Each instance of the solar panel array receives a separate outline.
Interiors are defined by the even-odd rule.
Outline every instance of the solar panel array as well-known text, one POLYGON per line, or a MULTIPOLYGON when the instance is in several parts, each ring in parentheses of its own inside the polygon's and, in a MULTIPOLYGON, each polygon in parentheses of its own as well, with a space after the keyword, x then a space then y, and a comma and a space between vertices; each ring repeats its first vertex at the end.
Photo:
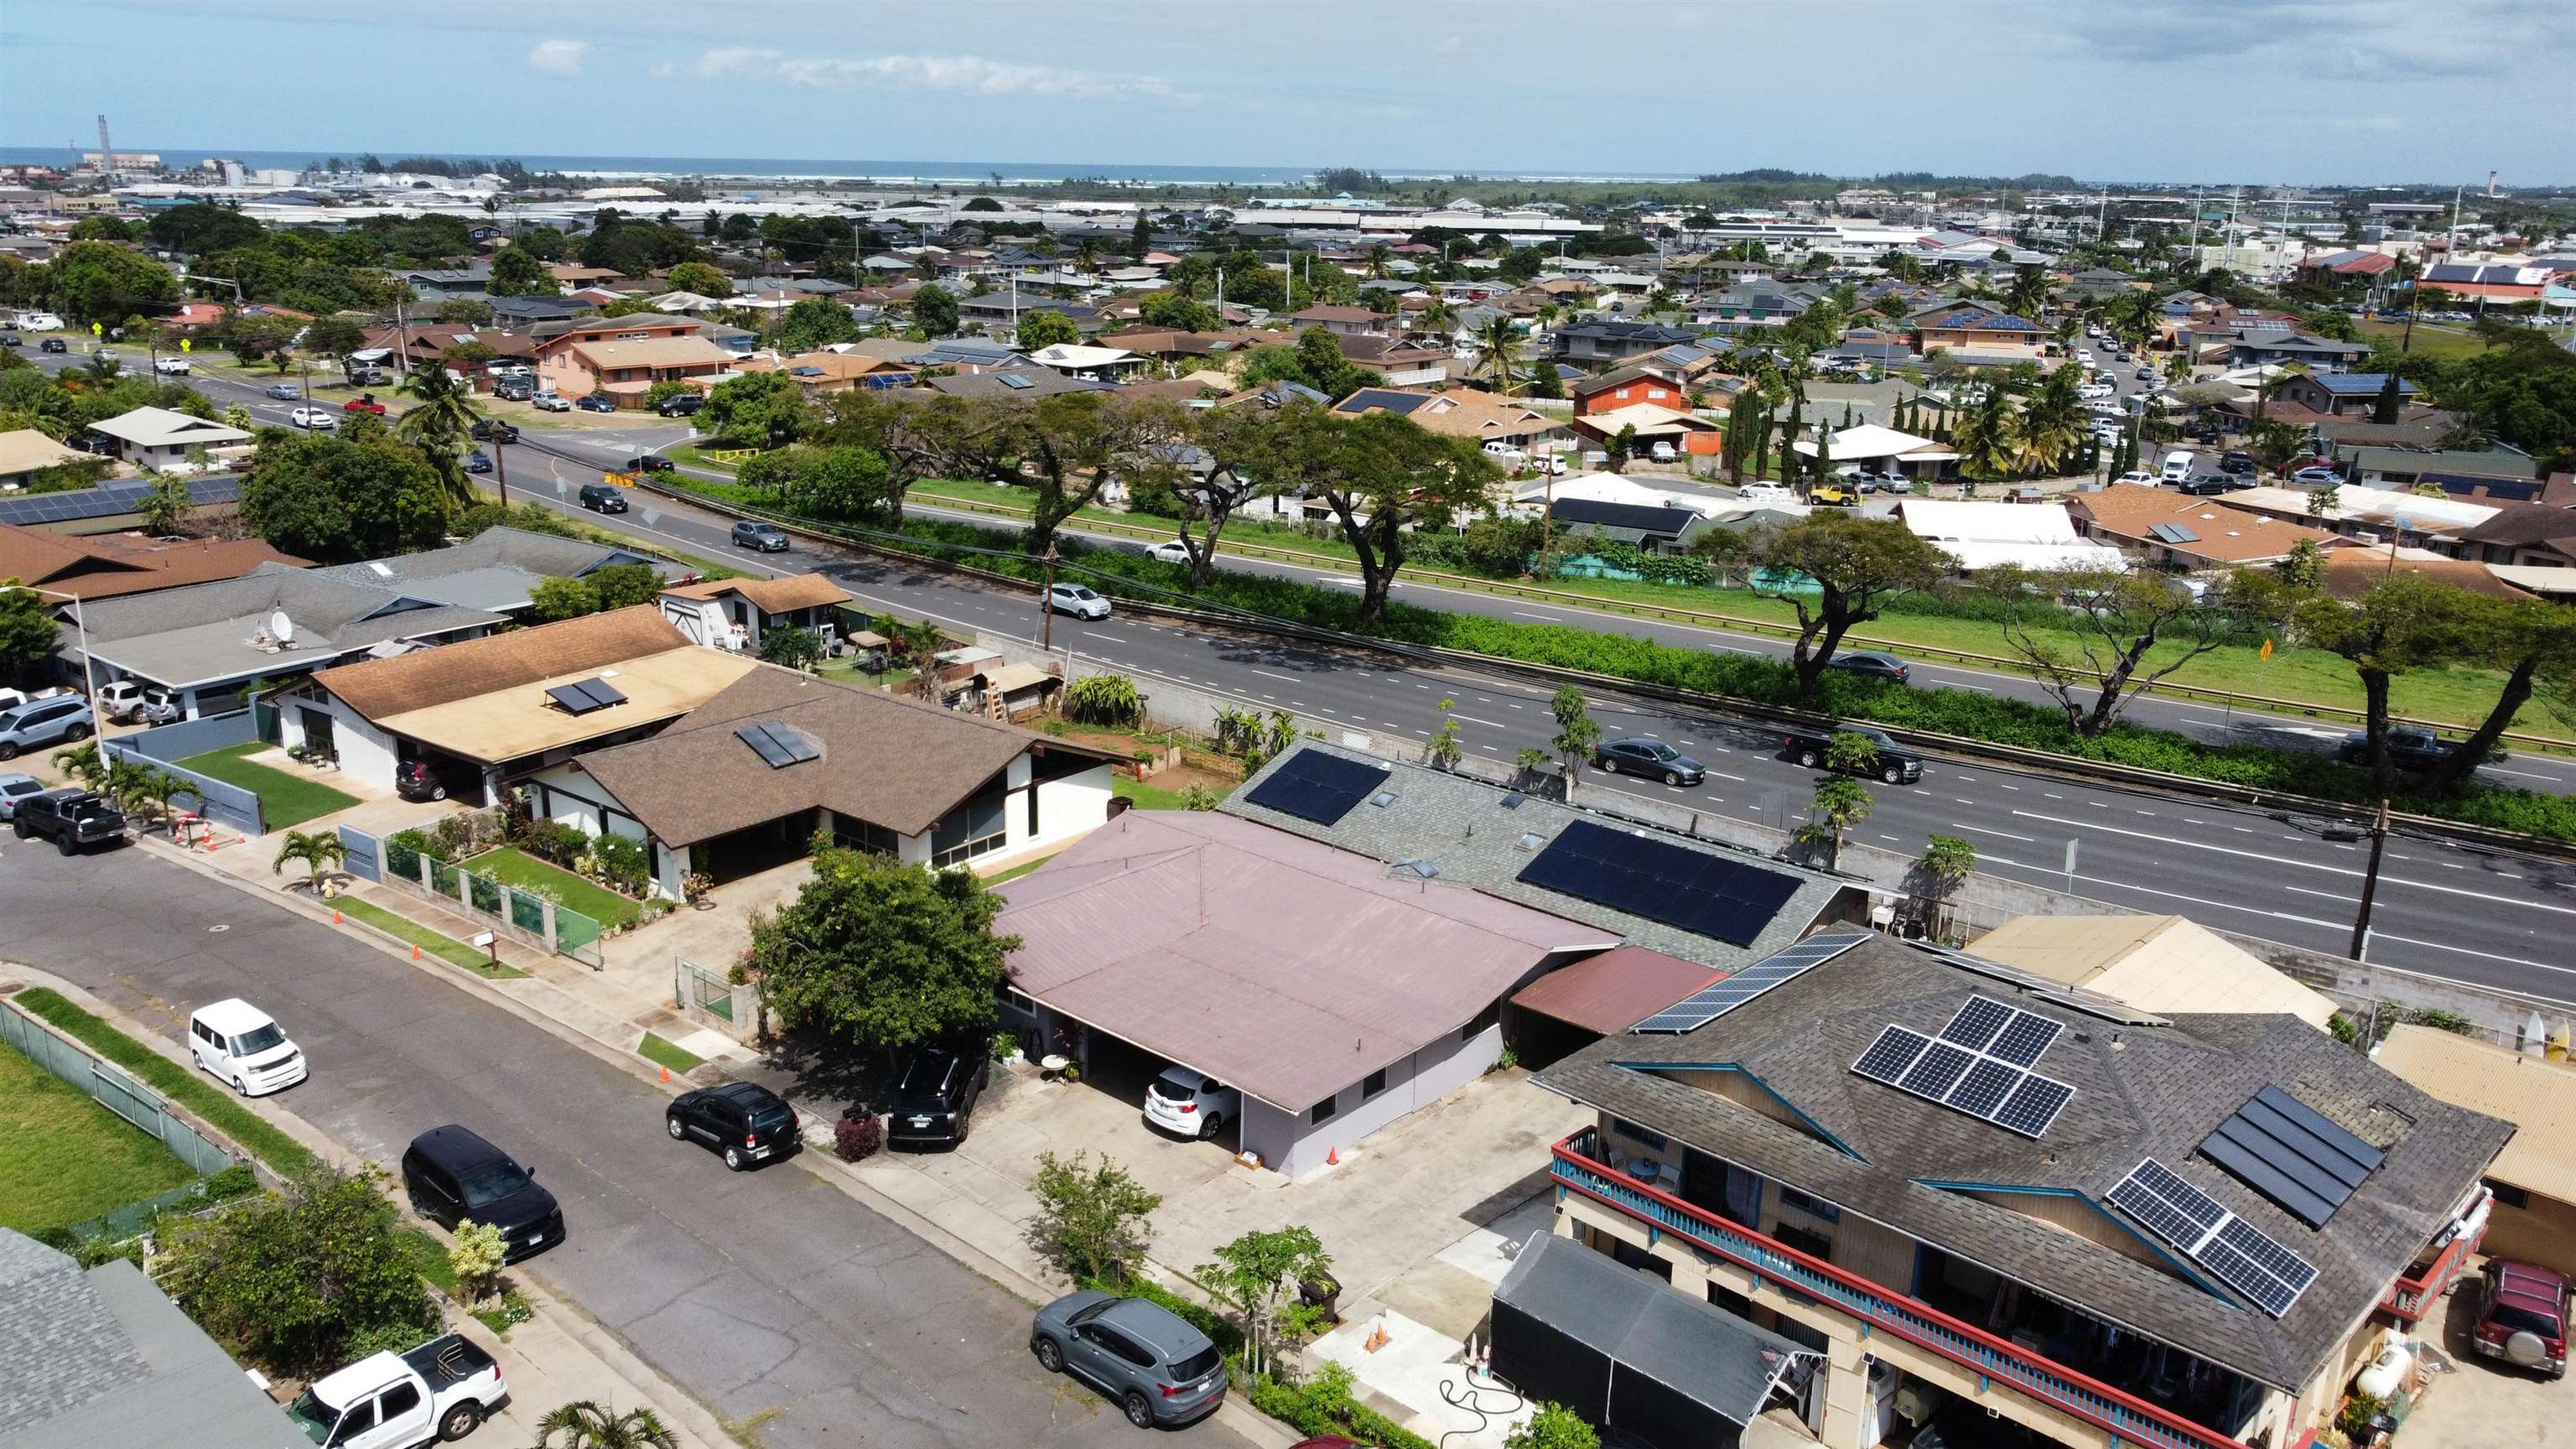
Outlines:
POLYGON ((2061 1023, 1982 996, 1971 996, 1935 1038, 1896 1024, 1886 1028, 1850 1069, 1856 1074, 2034 1139, 2042 1137, 2073 1096, 2075 1088, 2030 1069, 2064 1029, 2061 1023))
MULTIPOLYGON (((153 480, 132 479, 112 481, 93 488, 0 497, 0 523, 30 526, 86 520, 139 511, 142 498, 150 490, 153 480)), ((238 501, 242 482, 237 475, 223 473, 194 476, 186 480, 192 502, 199 505, 238 501)))
POLYGON ((2201 1143, 2198 1151, 2311 1227, 2322 1226, 2383 1160, 2382 1152, 2321 1116, 2276 1086, 2267 1086, 2201 1143))
POLYGON ((1307 748, 1292 754, 1244 798, 1250 803, 1326 826, 1336 825, 1357 804, 1378 791, 1391 775, 1390 768, 1307 748))
POLYGON ((1773 954, 1697 992, 1665 1010, 1648 1017, 1631 1028, 1632 1033, 1679 1033, 1693 1030, 1866 941, 1871 933, 1863 931, 1821 932, 1773 954))
POLYGON ((821 754, 820 746, 801 731, 784 723, 771 722, 738 727, 735 732, 738 738, 751 747, 770 768, 775 769, 819 758, 821 754))
POLYGON ((577 716, 626 702, 628 697, 600 678, 594 677, 547 689, 546 694, 568 712, 577 716))
POLYGON ((1734 944, 1751 944, 1801 886, 1799 878, 1651 836, 1630 834, 1589 821, 1572 822, 1515 877, 1520 882, 1734 944))
POLYGON ((2188 1254, 2275 1319, 2283 1316, 2318 1275, 2313 1265, 2185 1180, 2151 1156, 2112 1189, 2107 1200, 2135 1218, 2159 1238, 2188 1254))
POLYGON ((2150 529, 2151 535, 2159 541, 2174 544, 2200 542, 2200 536, 2186 525, 2168 522, 2153 524, 2150 529))

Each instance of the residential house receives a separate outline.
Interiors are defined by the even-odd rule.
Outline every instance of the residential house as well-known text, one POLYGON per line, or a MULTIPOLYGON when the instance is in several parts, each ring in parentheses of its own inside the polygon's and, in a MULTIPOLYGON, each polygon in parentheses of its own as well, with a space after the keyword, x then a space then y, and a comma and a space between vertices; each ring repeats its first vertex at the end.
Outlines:
POLYGON ((301 569, 307 561, 283 554, 258 539, 161 541, 136 533, 77 536, 0 523, 0 579, 13 580, 51 599, 97 600, 235 578, 265 564, 301 569))
MULTIPOLYGON (((2290 402, 2327 416, 2371 415, 2383 397, 2390 375, 2382 373, 2325 372, 2290 376, 2278 381, 2273 392, 2273 400, 2290 402)), ((2401 407, 2418 392, 2414 383, 2399 378, 2398 387, 2401 407)))
POLYGON ((1335 412, 1349 417, 1378 412, 1403 416, 1429 432, 1533 451, 1568 437, 1563 424, 1553 417, 1518 402, 1468 388, 1441 393, 1422 393, 1375 387, 1359 389, 1332 406, 1335 412))
POLYGON ((1420 346, 1397 338, 1372 334, 1355 335, 1343 333, 1335 336, 1346 358, 1357 365, 1377 372, 1390 387, 1434 386, 1447 381, 1453 354, 1447 347, 1420 346))
POLYGON ((736 362, 739 372, 782 371, 793 377, 807 397, 822 397, 863 386, 875 388, 907 386, 917 379, 917 371, 906 363, 854 350, 825 349, 779 359, 759 357, 736 362))
POLYGON ((63 535, 84 536, 130 531, 145 526, 148 495, 163 482, 174 479, 189 495, 193 519, 201 521, 232 517, 238 510, 242 478, 229 472, 167 474, 162 478, 117 478, 87 488, 45 493, 0 492, 0 523, 63 535))
MULTIPOLYGON (((1807 1430, 1833 1449, 1879 1443, 1893 1405, 1919 1423, 1953 1400, 2019 1441, 2097 1449, 2150 1443, 2188 1449, 2303 1443, 2340 1410, 2351 1374, 2434 1310, 2477 1240, 2490 1197, 2480 1181, 2514 1131, 2508 1123, 2442 1103, 2291 1014, 2155 1012, 1973 956, 1865 931, 1825 931, 1724 982, 1725 1003, 1692 1003, 1542 1069, 1536 1083, 1600 1114, 1550 1153, 1560 1207, 1551 1232, 1821 1356, 1794 1396, 1807 1430)), ((1497 1339, 1494 1371, 1517 1384, 1552 1370, 1497 1339)), ((1616 1360, 1651 1348, 1575 1329, 1575 1347, 1616 1360)), ((1683 1445, 1643 1415, 1625 1427, 1658 1448, 1683 1445)))
POLYGON ((208 455, 227 452, 250 442, 251 434, 213 420, 158 407, 146 406, 90 424, 88 430, 112 441, 116 456, 146 469, 160 471, 188 465, 190 450, 201 450, 208 455))
POLYGON ((2129 564, 2120 550, 2106 544, 2086 541, 2075 529, 2066 504, 1936 500, 1908 497, 1895 504, 1892 514, 1912 532, 1950 554, 1964 573, 2007 564, 2034 570, 2081 567, 2125 572, 2129 564))
POLYGON ((1318 325, 1339 336, 1383 335, 1388 324, 1396 320, 1396 315, 1365 307, 1329 304, 1318 304, 1293 314, 1287 319, 1299 331, 1318 325))
POLYGON ((1064 372, 1023 362, 987 370, 924 378, 923 385, 947 395, 990 401, 1038 398, 1067 392, 1102 392, 1115 390, 1111 383, 1072 376, 1064 372))
POLYGON ((684 318, 634 314, 618 318, 580 319, 538 331, 537 370, 546 384, 568 398, 601 391, 626 409, 643 407, 655 382, 694 381, 706 386, 732 369, 733 356, 700 334, 697 322, 684 318))
POLYGON ((1143 327, 1099 336, 1099 345, 1117 347, 1167 364, 1182 365, 1195 364, 1255 346, 1279 344, 1282 340, 1281 334, 1243 329, 1197 332, 1143 327))
POLYGON ((1650 365, 1633 364, 1566 384, 1574 418, 1620 409, 1636 403, 1650 403, 1679 412, 1690 408, 1686 388, 1673 376, 1650 365))
POLYGON ((487 262, 477 261, 465 267, 448 269, 424 268, 397 270, 391 273, 393 280, 407 285, 418 300, 429 304, 457 298, 486 299, 491 275, 491 265, 487 262))
POLYGON ((2299 364, 2318 372, 2341 372, 2367 359, 2371 350, 2367 343, 2338 341, 2294 332, 2251 332, 2238 335, 2229 345, 2229 366, 2236 367, 2299 364))
POLYGON ((2330 507, 2320 507, 2324 497, 2299 488, 2259 487, 2218 495, 2211 500, 2227 508, 2292 520, 2370 543, 2392 542, 2408 548, 2447 542, 2499 513, 2498 507, 2445 497, 2431 498, 2348 483, 2336 488, 2330 507))
POLYGON ((1786 287, 1767 282, 1741 284, 1693 300, 1690 309, 1694 321, 1730 338, 1745 339, 1766 335, 1778 330, 1817 302, 1819 290, 1808 287, 1786 287))
MULTIPOLYGON (((1828 462, 1840 473, 1867 467, 1916 479, 1937 479, 1954 469, 1958 459, 1956 451, 1944 443, 1877 424, 1863 424, 1831 430, 1828 462)), ((1799 438, 1790 445, 1800 454, 1812 458, 1817 454, 1818 442, 1799 438)))
POLYGON ((375 588, 394 589, 414 598, 502 614, 524 622, 529 617, 536 587, 548 578, 583 579, 611 566, 644 565, 663 576, 695 577, 686 568, 638 549, 496 525, 458 544, 315 570, 316 575, 375 588))
POLYGON ((2516 1134, 2484 1172, 2494 1200, 2480 1249, 2491 1257, 2522 1259, 2576 1276, 2576 1070, 2546 1054, 2538 1041, 2521 1051, 2426 1025, 2402 1023, 2391 1027, 2372 1057, 2380 1067, 2442 1102, 2514 1124, 2516 1134))
POLYGON ((636 606, 330 668, 268 697, 278 712, 282 742, 336 758, 344 775, 390 792, 400 765, 426 764, 450 799, 477 806, 497 800, 503 786, 587 751, 649 735, 705 702, 755 666, 734 652, 701 648, 651 605, 636 606))
POLYGON ((587 266, 576 263, 558 263, 548 267, 549 274, 569 292, 616 282, 623 280, 623 274, 608 268, 587 266))
POLYGON ((1583 552, 1585 536, 1626 544, 1654 553, 1683 553, 1711 526, 1708 517, 1696 509, 1670 504, 1656 506, 1604 501, 1581 497, 1558 497, 1546 505, 1558 548, 1577 554, 1583 552))
POLYGON ((2385 275, 2395 266, 2396 258, 2392 254, 2367 250, 2340 250, 2303 258, 2298 267, 2302 271, 2328 274, 2340 278, 2358 277, 2375 278, 2385 275))
POLYGON ((2064 295, 2077 302, 2103 301, 2121 296, 2140 288, 2142 284, 2128 274, 2113 269, 2096 267, 2077 270, 2067 275, 2063 291, 2064 295))
POLYGON ((1977 957, 2041 978, 2109 997, 2136 1009, 2158 1013, 2288 1014, 2323 1032, 2338 1009, 2334 1000, 2290 977, 2219 934, 2178 915, 2028 915, 2015 917, 1972 943, 1977 957))
POLYGON ((799 860, 819 831, 841 844, 935 867, 993 864, 1057 848, 1107 820, 1114 766, 1125 756, 1055 739, 1016 726, 713 651, 706 656, 738 663, 748 672, 651 738, 591 752, 537 773, 530 781, 537 814, 597 833, 607 830, 647 840, 655 891, 677 900, 687 874, 703 873, 720 882, 799 860))
POLYGON ((2531 455, 2500 443, 2484 449, 2422 449, 2402 447, 2356 447, 2340 451, 2352 481, 2396 491, 2411 489, 2414 484, 2446 478, 2491 480, 2535 484, 2539 464, 2531 455))
POLYGON ((2453 298, 2510 303, 2540 300, 2551 276, 2548 268, 2514 264, 2438 263, 2427 269, 2415 284, 2422 291, 2443 293, 2453 298))
POLYGON ((198 337, 224 321, 227 309, 221 304, 208 301, 193 301, 179 304, 174 312, 157 320, 165 331, 198 337))
POLYGON ((87 459, 90 455, 58 443, 42 432, 29 428, 0 431, 0 492, 22 490, 42 470, 87 459))
POLYGON ((2037 360, 2048 338, 2047 330, 2034 322, 1984 304, 1945 302, 1915 313, 1908 319, 1914 350, 1928 357, 1937 347, 1963 363, 2037 360))
POLYGON ((1711 456, 1722 451, 1723 425, 1694 413, 1656 403, 1639 401, 1577 415, 1571 422, 1572 431, 1580 438, 1604 445, 1627 432, 1641 452, 1661 443, 1670 445, 1678 455, 1711 456))
POLYGON ((1058 372, 1070 378, 1113 383, 1133 375, 1151 364, 1149 360, 1122 348, 1073 344, 1054 344, 1027 354, 1031 364, 1058 372))
POLYGON ((1562 326, 1549 335, 1550 359, 1591 367, 1616 366, 1638 355, 1680 344, 1694 344, 1699 334, 1683 328, 1636 322, 1588 320, 1562 326))
POLYGON ((699 580, 673 585, 660 595, 661 614, 696 644, 756 654, 769 630, 803 629, 819 636, 828 646, 841 632, 841 608, 854 597, 818 573, 771 578, 745 577, 699 580))
POLYGON ((531 363, 535 360, 539 334, 530 328, 469 327, 446 323, 414 323, 398 328, 388 325, 367 328, 365 352, 350 360, 382 363, 406 370, 443 365, 447 352, 473 344, 492 350, 495 363, 531 363))
POLYGON ((1021 318, 1036 311, 1052 311, 1064 316, 1087 335, 1099 330, 1103 321, 1097 308, 1089 304, 1051 299, 1033 288, 1007 288, 959 301, 960 326, 965 329, 990 328, 1015 333, 1021 318))
POLYGON ((117 1256, 85 1270, 69 1255, 13 1229, 0 1228, 0 1344, 5 1344, 7 1393, 0 1393, 0 1440, 18 1449, 158 1449, 183 1443, 193 1449, 296 1449, 309 1441, 253 1379, 134 1262, 117 1256))
POLYGON ((2494 516, 2455 533, 2454 551, 2459 557, 2494 564, 2547 568, 2576 567, 2576 508, 2532 502, 2500 504, 2494 516))
POLYGON ((500 296, 486 299, 498 326, 509 328, 527 327, 540 322, 561 321, 598 312, 603 303, 577 293, 564 296, 500 296))
POLYGON ((2347 543, 2342 536, 2282 518, 2221 507, 2211 500, 2184 496, 2154 486, 2114 485, 2099 491, 2069 494, 2064 505, 2080 537, 2121 548, 2156 566, 2189 570, 2228 569, 2286 559, 2302 542, 2329 548, 2347 543))

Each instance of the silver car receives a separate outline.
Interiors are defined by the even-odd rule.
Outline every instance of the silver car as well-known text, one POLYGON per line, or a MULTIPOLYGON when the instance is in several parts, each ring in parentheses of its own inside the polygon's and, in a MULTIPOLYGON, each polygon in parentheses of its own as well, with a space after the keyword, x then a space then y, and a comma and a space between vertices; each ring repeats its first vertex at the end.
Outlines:
POLYGON ((61 743, 76 744, 96 732, 96 722, 87 699, 75 695, 43 698, 0 712, 0 760, 13 759, 25 751, 61 743))
POLYGON ((42 792, 48 788, 43 782, 24 774, 0 774, 0 820, 14 819, 17 803, 24 797, 42 792))
POLYGON ((1212 1411, 1223 1399, 1228 1377, 1219 1352, 1209 1338, 1173 1312, 1147 1300, 1121 1298, 1100 1290, 1079 1290, 1040 1308, 1032 1329, 1031 1350, 1049 1372, 1070 1372, 1118 1402, 1129 1421, 1139 1428, 1186 1423, 1212 1411))
POLYGON ((1110 617, 1112 610, 1110 601, 1087 587, 1076 584, 1056 584, 1049 591, 1047 603, 1050 611, 1072 615, 1088 620, 1104 620, 1110 617))

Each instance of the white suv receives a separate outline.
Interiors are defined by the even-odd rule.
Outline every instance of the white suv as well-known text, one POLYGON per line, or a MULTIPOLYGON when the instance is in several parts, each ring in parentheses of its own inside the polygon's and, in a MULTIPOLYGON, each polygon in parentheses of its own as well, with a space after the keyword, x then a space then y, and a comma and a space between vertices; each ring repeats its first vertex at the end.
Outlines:
POLYGON ((1110 617, 1112 610, 1110 601, 1087 587, 1076 584, 1056 584, 1049 592, 1047 603, 1050 611, 1069 614, 1088 620, 1104 620, 1110 617))
POLYGON ((1147 1123, 1194 1139, 1214 1136, 1227 1121, 1235 1120, 1240 1110, 1240 1094, 1234 1089, 1190 1069, 1176 1065, 1165 1068, 1148 1087, 1142 1112, 1147 1123))
POLYGON ((303 1054, 269 1015, 239 998, 230 998, 199 1009, 190 1019, 189 1044, 195 1063, 245 1096, 266 1095, 305 1080, 309 1070, 303 1054))
POLYGON ((314 431, 336 431, 337 417, 331 412, 321 407, 305 406, 293 409, 290 413, 290 421, 294 427, 314 431))

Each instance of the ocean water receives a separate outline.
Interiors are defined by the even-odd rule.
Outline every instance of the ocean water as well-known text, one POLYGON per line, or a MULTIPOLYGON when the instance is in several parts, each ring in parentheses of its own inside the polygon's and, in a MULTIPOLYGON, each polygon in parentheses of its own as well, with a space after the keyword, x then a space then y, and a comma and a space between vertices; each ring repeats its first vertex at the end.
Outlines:
MULTIPOLYGON (((990 184, 997 174, 1005 184, 1044 184, 1067 180, 1093 180, 1149 186, 1180 185, 1280 188, 1310 184, 1312 168, 997 161, 631 156, 513 155, 422 152, 374 147, 381 160, 424 154, 442 159, 513 159, 534 170, 609 178, 678 176, 873 180, 916 185, 969 186, 990 184)), ((243 150, 218 147, 175 147, 120 141, 120 149, 159 153, 165 165, 188 166, 208 156, 238 160, 253 168, 303 169, 336 155, 352 162, 369 147, 292 151, 243 150)), ((1685 180, 1689 177, 1657 174, 1484 171, 1472 173, 1486 180, 1565 181, 1685 180)), ((66 147, 0 146, 0 164, 63 165, 75 159, 66 147)), ((1376 168, 1390 180, 1448 179, 1456 169, 1376 168)))

